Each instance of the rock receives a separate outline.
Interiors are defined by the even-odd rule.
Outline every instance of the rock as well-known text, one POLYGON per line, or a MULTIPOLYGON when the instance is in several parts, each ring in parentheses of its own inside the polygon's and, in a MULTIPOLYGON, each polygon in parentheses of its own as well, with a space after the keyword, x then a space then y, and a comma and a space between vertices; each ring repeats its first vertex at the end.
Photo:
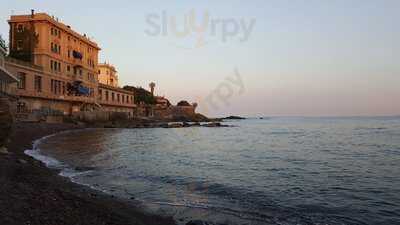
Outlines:
POLYGON ((230 117, 226 117, 222 119, 231 120, 243 120, 247 118, 236 116, 228 116, 230 117))
POLYGON ((179 123, 170 123, 172 124, 168 124, 168 128, 179 128, 183 127, 183 124, 179 123))
POLYGON ((217 122, 214 122, 206 124, 203 126, 208 127, 220 127, 221 125, 221 123, 217 122))
POLYGON ((9 153, 6 147, 0 147, 0 154, 9 154, 9 153))
POLYGON ((21 164, 27 164, 27 161, 23 159, 18 159, 17 162, 21 164))
POLYGON ((189 221, 189 222, 185 224, 188 225, 211 225, 213 224, 204 221, 198 220, 191 220, 193 221, 189 221))

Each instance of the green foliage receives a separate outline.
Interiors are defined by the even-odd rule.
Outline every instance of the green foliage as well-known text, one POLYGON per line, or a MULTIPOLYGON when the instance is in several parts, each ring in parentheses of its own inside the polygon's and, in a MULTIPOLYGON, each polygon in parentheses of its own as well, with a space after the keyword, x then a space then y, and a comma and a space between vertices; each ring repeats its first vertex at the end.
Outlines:
POLYGON ((135 100, 134 99, 135 104, 139 104, 143 102, 143 103, 152 105, 156 104, 156 100, 154 96, 148 91, 141 87, 124 86, 123 88, 126 90, 134 92, 135 100))
POLYGON ((191 106, 187 101, 183 100, 179 102, 178 102, 177 106, 191 106))

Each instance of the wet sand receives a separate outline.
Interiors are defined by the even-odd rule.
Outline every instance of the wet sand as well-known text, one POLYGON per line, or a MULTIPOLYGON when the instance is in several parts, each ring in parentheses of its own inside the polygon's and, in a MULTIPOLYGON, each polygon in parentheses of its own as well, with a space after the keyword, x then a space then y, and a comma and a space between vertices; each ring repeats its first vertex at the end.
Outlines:
POLYGON ((66 178, 59 176, 57 171, 48 169, 44 164, 24 154, 25 149, 31 149, 33 141, 42 137, 55 133, 67 130, 85 128, 80 126, 67 124, 16 123, 8 146, 8 154, 0 153, 0 224, 9 225, 85 225, 125 225, 129 224, 142 225, 168 225, 176 224, 172 218, 165 218, 147 213, 135 202, 120 199, 71 182, 66 178))

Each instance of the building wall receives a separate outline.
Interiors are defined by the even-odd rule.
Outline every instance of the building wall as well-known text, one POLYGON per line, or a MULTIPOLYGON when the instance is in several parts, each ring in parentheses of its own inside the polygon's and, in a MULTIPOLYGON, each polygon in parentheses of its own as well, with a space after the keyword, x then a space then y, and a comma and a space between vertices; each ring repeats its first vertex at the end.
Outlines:
POLYGON ((117 87, 119 86, 118 79, 117 71, 116 71, 115 67, 109 64, 103 63, 105 64, 99 64, 98 67, 98 77, 99 83, 115 87, 117 87))
POLYGON ((66 77, 60 77, 44 71, 39 67, 35 66, 30 66, 14 59, 8 58, 6 62, 6 69, 12 74, 19 78, 19 82, 16 88, 16 93, 20 98, 17 104, 17 108, 19 112, 30 112, 34 110, 39 110, 43 108, 49 108, 63 112, 63 114, 69 114, 73 111, 77 111, 82 104, 87 103, 95 103, 95 99, 81 96, 68 96, 66 92, 66 85, 70 80, 66 77), (40 85, 37 78, 40 78, 40 85), (36 84, 34 83, 36 78, 36 84))
POLYGON ((17 94, 20 98, 17 107, 19 112, 30 112, 49 109, 69 115, 79 111, 89 111, 94 110, 94 106, 101 107, 101 111, 118 112, 126 112, 132 115, 135 109, 133 92, 118 88, 118 77, 115 68, 108 64, 103 64, 98 68, 98 54, 100 50, 97 44, 85 36, 79 34, 64 24, 46 14, 37 13, 30 15, 13 15, 8 22, 10 26, 10 55, 5 64, 7 69, 19 79, 17 94), (91 90, 89 96, 79 96, 68 91, 69 87, 77 82, 91 90), (105 77, 99 75, 107 74, 105 77))
POLYGON ((7 73, 6 75, 7 70, 5 67, 6 48, 4 45, 4 41, 0 38, 0 73, 2 73, 2 75, 0 75, 0 94, 5 95, 15 95, 16 86, 16 82, 15 78, 10 76, 7 73))
POLYGON ((102 106, 102 110, 104 111, 123 112, 128 112, 133 114, 134 110, 135 110, 136 106, 134 103, 134 93, 123 89, 110 86, 109 85, 99 84, 98 91, 98 103, 102 106))
MULTIPOLYGON (((23 15, 11 16, 9 21, 10 27, 10 55, 18 59, 27 61, 41 67, 45 73, 51 74, 60 79, 66 79, 70 82, 75 81, 81 81, 82 85, 92 90, 95 90, 97 86, 97 75, 98 53, 100 48, 85 35, 81 35, 71 29, 70 27, 43 13, 39 13, 32 15, 23 15), (26 54, 31 54, 31 57, 26 57, 26 54), (27 60, 29 58, 32 60, 27 60)), ((96 92, 94 91, 94 95, 92 98, 96 98, 96 92)))

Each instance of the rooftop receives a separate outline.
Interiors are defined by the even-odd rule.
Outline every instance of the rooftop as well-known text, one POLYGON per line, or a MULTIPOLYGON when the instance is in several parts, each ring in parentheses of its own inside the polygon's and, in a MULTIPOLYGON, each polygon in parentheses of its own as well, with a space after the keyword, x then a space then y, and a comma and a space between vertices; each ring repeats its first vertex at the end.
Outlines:
POLYGON ((105 67, 110 69, 116 72, 115 66, 114 66, 111 64, 104 62, 105 63, 100 63, 99 62, 98 67, 105 67))

